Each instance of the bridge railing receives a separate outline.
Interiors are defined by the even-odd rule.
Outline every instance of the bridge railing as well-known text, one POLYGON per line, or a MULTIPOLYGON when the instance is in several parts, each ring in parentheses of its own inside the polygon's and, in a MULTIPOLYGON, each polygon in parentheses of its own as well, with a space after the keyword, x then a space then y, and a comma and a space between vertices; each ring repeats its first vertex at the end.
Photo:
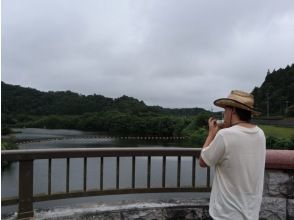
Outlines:
POLYGON ((68 149, 45 149, 19 150, 1 151, 3 161, 19 161, 19 191, 17 197, 2 198, 2 206, 18 204, 18 218, 25 218, 34 216, 33 203, 35 202, 59 199, 63 199, 77 197, 96 196, 102 195, 123 194, 149 193, 172 192, 208 192, 211 190, 210 185, 210 168, 207 168, 206 179, 206 186, 197 186, 195 181, 196 169, 196 158, 199 158, 201 149, 191 148, 94 148, 76 148, 68 149), (46 194, 34 194, 33 190, 34 180, 34 161, 42 159, 48 160, 48 168, 47 172, 48 178, 48 189, 46 194), (65 192, 57 193, 52 193, 52 159, 62 159, 66 159, 66 181, 65 192), (70 191, 70 162, 72 158, 83 158, 83 185, 82 190, 70 191), (87 158, 100 158, 100 186, 96 189, 87 189, 87 158), (112 189, 105 189, 103 185, 104 171, 104 157, 116 157, 116 187, 112 189), (120 157, 132 157, 131 174, 131 188, 120 188, 120 157), (147 180, 146 187, 136 187, 136 157, 147 157, 147 180), (162 176, 161 187, 151 187, 151 157, 162 157, 162 176), (170 187, 166 185, 166 157, 177 157, 177 170, 176 168, 177 183, 175 187, 170 187), (191 174, 192 178, 191 185, 187 187, 181 185, 181 161, 182 157, 192 157, 192 170, 191 174))

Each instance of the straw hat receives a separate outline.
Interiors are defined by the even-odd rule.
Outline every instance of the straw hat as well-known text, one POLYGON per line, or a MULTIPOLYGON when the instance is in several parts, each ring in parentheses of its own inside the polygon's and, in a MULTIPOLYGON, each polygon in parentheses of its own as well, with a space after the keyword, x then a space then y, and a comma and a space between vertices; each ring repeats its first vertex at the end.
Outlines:
POLYGON ((214 103, 216 106, 224 108, 225 106, 232 107, 243 109, 251 112, 253 114, 251 115, 257 116, 261 114, 261 113, 255 110, 254 107, 254 98, 252 94, 243 91, 237 90, 232 90, 228 98, 223 98, 215 100, 214 103))

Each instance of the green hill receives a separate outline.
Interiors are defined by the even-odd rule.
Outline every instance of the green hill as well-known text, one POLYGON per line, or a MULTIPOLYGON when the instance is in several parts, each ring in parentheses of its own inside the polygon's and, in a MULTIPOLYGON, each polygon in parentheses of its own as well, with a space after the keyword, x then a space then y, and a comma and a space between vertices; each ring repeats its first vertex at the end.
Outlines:
POLYGON ((279 116, 287 114, 290 116, 294 116, 293 108, 294 106, 294 64, 290 65, 292 66, 288 66, 284 69, 274 70, 272 72, 268 71, 265 80, 259 89, 256 86, 252 92, 255 98, 255 104, 258 109, 262 112, 264 116, 267 116, 267 109, 268 109, 269 116, 279 116))
MULTIPOLYGON (((210 114, 206 110, 199 108, 171 109, 158 106, 147 106, 144 102, 128 96, 124 96, 114 99, 95 94, 86 96, 69 91, 55 92, 42 92, 35 89, 12 85, 1 82, 2 100, 2 134, 9 133, 9 128, 14 127, 46 128, 53 129, 73 129, 103 132, 116 135, 158 136, 189 136, 194 133, 199 126, 203 126, 205 120, 205 125, 210 114), (187 126, 194 129, 185 129, 187 126)), ((197 140, 200 141, 205 137, 204 133, 200 139, 197 135, 197 140)))
POLYGON ((158 106, 147 106, 144 102, 128 96, 124 96, 114 99, 105 97, 101 95, 89 95, 87 96, 69 91, 47 92, 42 92, 35 89, 22 87, 18 85, 12 85, 1 82, 2 102, 2 114, 16 114, 39 115, 80 115, 85 113, 111 111, 116 111, 136 114, 140 113, 149 112, 162 114, 179 115, 194 115, 203 112, 207 112, 203 109, 197 108, 173 109, 165 108, 158 106))

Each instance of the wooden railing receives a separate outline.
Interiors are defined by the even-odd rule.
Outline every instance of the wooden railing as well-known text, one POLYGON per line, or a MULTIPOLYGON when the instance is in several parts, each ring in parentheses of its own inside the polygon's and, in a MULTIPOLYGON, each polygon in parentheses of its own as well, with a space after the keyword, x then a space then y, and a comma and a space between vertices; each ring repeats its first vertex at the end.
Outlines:
POLYGON ((200 149, 190 148, 98 148, 94 149, 84 148, 76 148, 70 149, 66 149, 17 150, 2 151, 2 161, 19 161, 19 192, 17 197, 2 198, 2 206, 18 204, 18 218, 25 218, 34 216, 33 202, 79 197, 119 194, 151 193, 168 192, 210 192, 210 169, 207 167, 206 180, 206 186, 197 186, 195 181, 196 169, 196 159, 200 154, 200 149), (48 189, 46 194, 34 194, 33 190, 34 176, 34 161, 44 159, 48 160, 48 189), (59 193, 52 193, 52 159, 58 159, 62 158, 66 159, 66 185, 65 192, 59 193), (72 158, 83 158, 83 185, 82 190, 76 191, 70 191, 70 162, 72 158), (100 186, 96 189, 87 190, 87 159, 92 157, 100 158, 100 186), (104 157, 116 157, 116 187, 113 189, 105 189, 103 185, 104 169, 104 157), (131 169, 132 176, 131 188, 120 188, 120 157, 132 157, 132 163, 131 169), (146 187, 142 188, 136 187, 135 179, 136 161, 136 157, 147 157, 147 182, 146 187), (162 157, 162 178, 161 187, 151 187, 151 157, 162 157), (176 187, 168 187, 166 184, 166 157, 177 157, 177 182, 176 187), (191 174, 192 178, 191 185, 187 187, 181 186, 181 159, 183 156, 192 158, 192 170, 191 174))

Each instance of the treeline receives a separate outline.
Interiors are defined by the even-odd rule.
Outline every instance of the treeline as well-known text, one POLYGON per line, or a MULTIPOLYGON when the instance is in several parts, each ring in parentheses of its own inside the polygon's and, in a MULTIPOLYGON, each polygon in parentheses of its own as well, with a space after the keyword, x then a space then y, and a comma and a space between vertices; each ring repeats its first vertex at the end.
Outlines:
MULTIPOLYGON (((131 97, 125 96, 114 99, 95 94, 86 96, 69 91, 57 92, 42 92, 35 89, 12 85, 1 82, 2 100, 2 134, 10 133, 12 127, 27 127, 57 129, 75 129, 87 131, 91 131, 104 132, 115 135, 136 136, 184 136, 190 145, 200 147, 204 143, 207 132, 207 120, 213 113, 200 108, 189 108, 175 109, 163 108, 159 106, 148 106, 143 102, 131 97)), ((279 88, 277 82, 286 81, 287 94, 287 98, 289 106, 287 114, 291 113, 291 105, 293 102, 293 73, 294 65, 283 70, 279 70, 268 74, 266 80, 260 88, 255 88, 253 92, 256 97, 256 105, 265 112, 264 101, 264 94, 267 88, 279 88)), ((267 137, 267 147, 274 148, 293 149, 294 145, 294 137, 290 140, 280 139, 276 137, 267 137)), ((277 97, 273 91, 271 97, 277 97)))
POLYGON ((272 72, 269 70, 263 83, 260 88, 257 87, 256 86, 252 92, 255 98, 255 103, 257 108, 262 111, 263 115, 266 116, 267 114, 267 104, 269 104, 269 116, 283 116, 294 117, 294 63, 290 66, 288 65, 285 69, 273 70, 272 72))
POLYGON ((163 108, 159 106, 147 106, 144 102, 128 96, 124 96, 114 99, 95 94, 87 96, 69 91, 63 91, 55 92, 51 91, 47 92, 43 92, 30 88, 26 88, 16 85, 11 85, 1 82, 2 102, 2 114, 7 115, 16 115, 20 114, 31 115, 42 115, 40 116, 49 115, 81 115, 85 113, 115 111, 132 114, 150 113, 184 116, 191 116, 203 112, 207 112, 206 110, 199 108, 189 108, 175 109, 163 108))
POLYGON ((86 113, 82 115, 59 115, 37 116, 25 116, 19 115, 14 119, 18 122, 14 125, 17 127, 31 127, 36 128, 59 129, 75 129, 87 131, 91 131, 104 132, 115 135, 122 135, 129 136, 133 135, 140 136, 191 136, 196 130, 207 127, 207 121, 210 116, 208 113, 201 113, 196 116, 190 117, 179 117, 163 115, 150 114, 130 115, 132 114, 111 111, 110 112, 94 113, 86 113))
MULTIPOLYGON (((111 134, 132 136, 130 135, 147 136, 183 136, 187 137, 198 136, 204 134, 203 127, 207 125, 207 119, 212 113, 200 108, 187 108, 177 109, 163 108, 159 106, 148 106, 143 102, 131 97, 125 96, 114 99, 95 94, 86 96, 69 91, 61 92, 42 92, 35 89, 12 85, 2 82, 2 134, 9 132, 9 127, 27 127, 57 129, 75 129, 89 131, 105 132, 111 134), (201 132, 197 132, 200 128, 201 132)), ((204 139, 199 136, 199 140, 204 139)))

